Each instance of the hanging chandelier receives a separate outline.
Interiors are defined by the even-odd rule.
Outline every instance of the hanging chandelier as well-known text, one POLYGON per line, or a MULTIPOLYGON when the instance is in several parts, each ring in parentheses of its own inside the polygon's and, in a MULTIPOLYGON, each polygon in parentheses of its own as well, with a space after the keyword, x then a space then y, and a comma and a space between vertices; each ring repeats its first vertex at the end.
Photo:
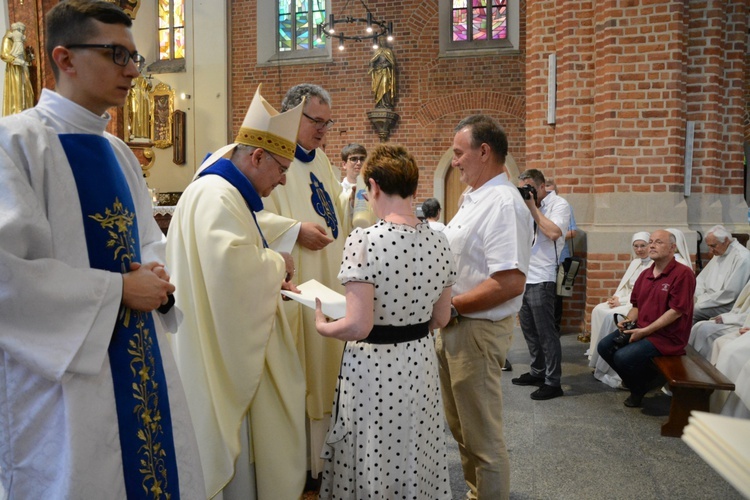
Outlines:
MULTIPOLYGON (((323 34, 327 37, 338 41, 338 47, 340 51, 345 50, 345 41, 364 41, 371 40, 373 50, 377 50, 380 46, 380 41, 385 39, 388 43, 393 41, 393 23, 376 20, 363 0, 359 0, 366 12, 366 18, 354 17, 346 15, 335 17, 333 14, 329 14, 327 22, 317 24, 317 38, 318 42, 322 41, 323 34), (348 28, 361 30, 359 34, 346 34, 343 30, 348 28)), ((347 0, 341 12, 345 12, 351 0, 347 0)))

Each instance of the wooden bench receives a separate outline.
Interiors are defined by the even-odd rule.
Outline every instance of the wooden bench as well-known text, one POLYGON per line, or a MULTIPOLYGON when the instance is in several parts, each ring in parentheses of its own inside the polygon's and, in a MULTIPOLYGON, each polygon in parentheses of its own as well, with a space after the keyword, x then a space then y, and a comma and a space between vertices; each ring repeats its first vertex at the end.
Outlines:
POLYGON ((723 390, 734 391, 734 384, 691 346, 687 344, 685 356, 661 356, 653 358, 654 363, 667 380, 672 395, 669 419, 661 426, 661 436, 681 437, 691 411, 695 410, 709 412, 709 396, 716 390, 723 390))

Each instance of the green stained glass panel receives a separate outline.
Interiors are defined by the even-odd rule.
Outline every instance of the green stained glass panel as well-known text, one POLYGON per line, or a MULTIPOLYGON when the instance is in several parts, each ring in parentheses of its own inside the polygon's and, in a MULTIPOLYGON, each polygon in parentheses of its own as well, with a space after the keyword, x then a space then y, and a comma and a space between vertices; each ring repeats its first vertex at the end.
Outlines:
POLYGON ((279 15, 279 51, 292 51, 292 29, 291 14, 279 15))
POLYGON ((292 10, 292 2, 290 1, 283 1, 283 0, 278 2, 279 15, 281 16, 287 14, 291 14, 292 10))
POLYGON ((310 48, 310 35, 309 26, 306 13, 304 14, 301 13, 296 15, 296 49, 300 49, 305 50, 310 48))
POLYGON ((306 13, 308 10, 308 1, 306 0, 297 0, 296 3, 296 8, 295 12, 300 13, 306 13))
POLYGON ((317 36, 317 26, 323 23, 325 19, 325 11, 324 10, 320 11, 313 11, 313 35, 314 37, 313 48, 324 48, 325 44, 324 35, 322 36, 320 41, 318 41, 317 36))

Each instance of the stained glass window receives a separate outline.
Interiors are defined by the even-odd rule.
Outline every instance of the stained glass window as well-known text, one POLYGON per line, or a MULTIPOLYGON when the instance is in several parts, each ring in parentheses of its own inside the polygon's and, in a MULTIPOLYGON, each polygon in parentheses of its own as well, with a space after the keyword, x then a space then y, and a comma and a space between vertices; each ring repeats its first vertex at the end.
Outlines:
POLYGON ((326 14, 325 7, 325 0, 278 0, 278 37, 279 43, 278 47, 280 52, 285 52, 325 48, 325 40, 316 40, 316 26, 324 22, 326 14))
POLYGON ((508 38, 507 23, 507 0, 452 0, 452 41, 457 42, 468 42, 486 40, 503 40, 508 38))
POLYGON ((184 0, 158 0, 159 56, 159 60, 185 59, 185 11, 184 0))

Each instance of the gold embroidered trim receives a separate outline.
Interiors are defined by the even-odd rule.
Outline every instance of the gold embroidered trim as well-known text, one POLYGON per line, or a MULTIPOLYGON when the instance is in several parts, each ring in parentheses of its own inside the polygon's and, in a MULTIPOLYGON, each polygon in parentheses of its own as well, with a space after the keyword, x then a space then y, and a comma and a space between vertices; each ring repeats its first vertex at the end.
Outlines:
MULTIPOLYGON (((145 323, 146 313, 125 308, 118 320, 127 328, 132 318, 135 323, 136 331, 128 342, 128 353, 131 357, 130 365, 131 373, 139 381, 132 383, 133 413, 137 415, 138 422, 137 439, 142 443, 139 449, 140 457, 140 466, 139 471, 142 475, 142 486, 145 492, 150 492, 153 498, 162 498, 167 496, 164 491, 168 483, 165 459, 166 453, 162 446, 163 432, 155 372, 156 361, 153 356, 152 351, 154 340, 152 333, 145 323)), ((108 231, 109 239, 106 245, 114 251, 113 259, 121 263, 122 273, 128 272, 135 253, 135 239, 132 232, 136 215, 124 206, 116 197, 113 207, 105 209, 104 215, 96 214, 89 217, 97 222, 108 231)))
POLYGON ((239 131, 235 140, 238 143, 262 148, 270 152, 291 160, 294 159, 296 144, 288 140, 269 132, 242 127, 239 131))

